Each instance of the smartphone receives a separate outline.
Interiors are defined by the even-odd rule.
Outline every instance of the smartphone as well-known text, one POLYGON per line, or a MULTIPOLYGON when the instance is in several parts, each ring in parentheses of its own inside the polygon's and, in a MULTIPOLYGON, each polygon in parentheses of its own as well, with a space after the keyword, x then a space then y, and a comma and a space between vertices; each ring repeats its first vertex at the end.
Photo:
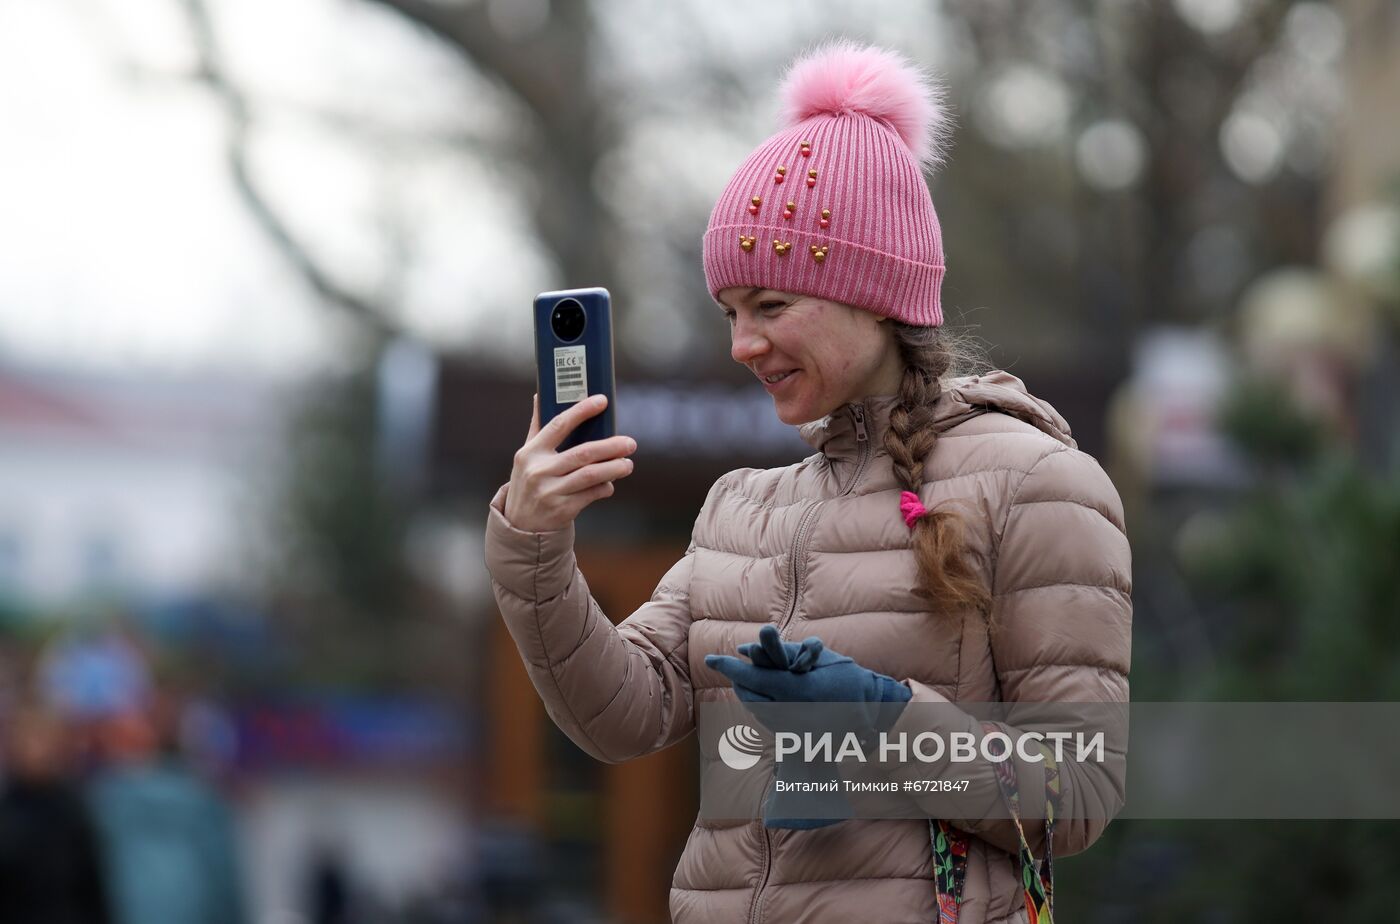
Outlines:
POLYGON ((536 340, 537 378, 541 427, 570 406, 593 394, 605 394, 609 400, 603 412, 586 419, 559 445, 558 452, 585 442, 612 437, 616 432, 616 406, 613 339, 610 294, 604 287, 542 292, 534 300, 534 321, 536 340))

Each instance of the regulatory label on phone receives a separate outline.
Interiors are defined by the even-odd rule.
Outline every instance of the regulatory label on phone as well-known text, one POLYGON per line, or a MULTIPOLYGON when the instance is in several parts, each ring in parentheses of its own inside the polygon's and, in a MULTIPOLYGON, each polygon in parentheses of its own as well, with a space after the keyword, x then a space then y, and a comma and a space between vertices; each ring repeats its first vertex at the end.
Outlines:
POLYGON ((575 403, 582 400, 588 396, 586 385, 586 347, 582 345, 563 347, 555 347, 554 352, 555 394, 556 404, 575 403))

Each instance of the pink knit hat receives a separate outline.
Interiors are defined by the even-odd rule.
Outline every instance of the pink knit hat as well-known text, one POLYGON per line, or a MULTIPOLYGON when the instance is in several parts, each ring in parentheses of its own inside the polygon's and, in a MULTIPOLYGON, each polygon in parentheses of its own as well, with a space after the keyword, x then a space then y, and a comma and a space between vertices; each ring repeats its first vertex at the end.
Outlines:
POLYGON ((752 152, 730 180, 712 212, 703 243, 703 263, 710 296, 729 286, 760 287, 811 295, 837 301, 920 326, 941 325, 940 286, 945 269, 939 224, 921 168, 941 165, 950 121, 943 102, 945 91, 896 52, 839 39, 797 59, 780 84, 783 127, 752 152))

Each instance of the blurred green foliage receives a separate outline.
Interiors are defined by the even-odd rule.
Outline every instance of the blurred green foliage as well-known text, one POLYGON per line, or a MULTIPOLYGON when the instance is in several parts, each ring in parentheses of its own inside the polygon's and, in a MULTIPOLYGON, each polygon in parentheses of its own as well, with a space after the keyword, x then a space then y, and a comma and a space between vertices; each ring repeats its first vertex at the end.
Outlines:
MULTIPOLYGON (((1228 615, 1210 673, 1178 677, 1177 698, 1205 701, 1391 701, 1400 693, 1400 472, 1370 472, 1325 423, 1301 411, 1278 382, 1243 382, 1221 413, 1221 427, 1244 455, 1252 476, 1248 487, 1212 517, 1212 526, 1184 548, 1181 566, 1193 593, 1214 603, 1207 610, 1228 615)), ((1400 824, 1390 821, 1162 821, 1118 820, 1091 851, 1057 867, 1057 910, 1068 921, 1257 921, 1315 917, 1322 920, 1389 921, 1397 919, 1391 888, 1400 860, 1400 824)), ((1344 785, 1343 781, 1317 780, 1317 786, 1344 785)))
POLYGON ((288 430, 288 465, 279 493, 277 538, 280 548, 271 582, 280 624, 293 638, 300 655, 295 685, 379 688, 395 685, 403 671, 395 659, 403 613, 413 588, 403 551, 409 511, 381 477, 376 464, 375 383, 373 362, 342 378, 322 382, 299 407, 288 430))
POLYGON ((1400 472, 1372 473, 1318 421, 1308 417, 1284 398, 1286 391, 1267 382, 1241 388, 1223 414, 1224 429, 1252 462, 1257 476, 1253 487, 1226 516, 1216 541, 1182 565, 1200 591, 1222 596, 1235 604, 1236 623, 1230 627, 1226 665, 1205 688, 1204 698, 1288 700, 1391 700, 1400 698, 1400 510, 1400 472))

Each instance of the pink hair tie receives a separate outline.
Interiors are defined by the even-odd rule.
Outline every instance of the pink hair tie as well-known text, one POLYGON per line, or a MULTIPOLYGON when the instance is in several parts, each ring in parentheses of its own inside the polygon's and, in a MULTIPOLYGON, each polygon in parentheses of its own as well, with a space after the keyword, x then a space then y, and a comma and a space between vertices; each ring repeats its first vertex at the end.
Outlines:
POLYGON ((900 508, 908 528, 913 529, 916 521, 928 512, 921 502, 917 494, 909 491, 902 491, 901 496, 900 508))

